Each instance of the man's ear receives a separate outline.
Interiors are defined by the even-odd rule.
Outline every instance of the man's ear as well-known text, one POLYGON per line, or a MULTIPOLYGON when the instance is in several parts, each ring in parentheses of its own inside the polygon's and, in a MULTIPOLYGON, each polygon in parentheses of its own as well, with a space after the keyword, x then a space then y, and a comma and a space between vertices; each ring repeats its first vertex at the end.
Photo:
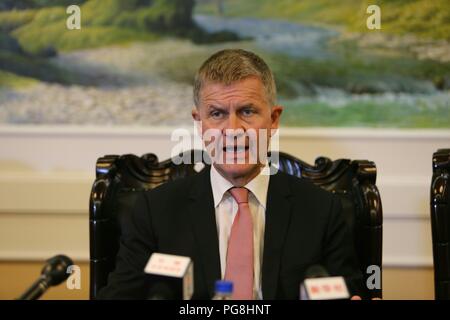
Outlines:
POLYGON ((271 112, 271 129, 278 129, 279 125, 280 118, 283 110, 283 107, 279 105, 276 105, 272 107, 271 112))
POLYGON ((200 121, 200 117, 197 107, 194 106, 191 112, 191 114, 194 120, 196 121, 200 121))

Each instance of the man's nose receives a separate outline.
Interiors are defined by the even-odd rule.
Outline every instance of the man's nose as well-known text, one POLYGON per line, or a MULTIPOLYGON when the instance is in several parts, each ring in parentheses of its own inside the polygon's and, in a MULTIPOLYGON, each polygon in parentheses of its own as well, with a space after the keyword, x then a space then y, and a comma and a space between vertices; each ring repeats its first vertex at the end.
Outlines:
MULTIPOLYGON (((228 120, 225 125, 222 132, 225 139, 225 143, 226 145, 235 144, 237 140, 238 141, 243 141, 239 139, 245 138, 245 132, 246 130, 244 124, 240 118, 234 113, 230 113, 228 120)), ((237 142, 240 143, 242 142, 237 142)))
POLYGON ((228 120, 226 124, 224 129, 226 130, 227 129, 235 130, 240 129, 245 129, 241 120, 234 112, 231 112, 228 118, 228 120))

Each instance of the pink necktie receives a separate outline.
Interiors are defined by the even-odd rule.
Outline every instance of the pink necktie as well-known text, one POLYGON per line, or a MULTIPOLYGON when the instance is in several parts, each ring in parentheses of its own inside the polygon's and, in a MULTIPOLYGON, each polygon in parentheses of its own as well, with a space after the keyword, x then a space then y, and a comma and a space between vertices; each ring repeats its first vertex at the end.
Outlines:
POLYGON ((225 280, 233 281, 233 299, 244 300, 249 300, 253 299, 254 264, 253 263, 253 227, 252 218, 248 202, 248 190, 245 188, 231 188, 229 191, 238 204, 238 210, 232 226, 228 244, 226 268, 225 275, 225 280))

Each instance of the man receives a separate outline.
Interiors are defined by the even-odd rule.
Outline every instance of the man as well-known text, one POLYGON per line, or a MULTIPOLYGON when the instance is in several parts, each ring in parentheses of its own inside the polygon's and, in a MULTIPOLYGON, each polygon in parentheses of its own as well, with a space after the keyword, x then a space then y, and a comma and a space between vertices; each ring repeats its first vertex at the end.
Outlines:
POLYGON ((360 287, 362 277, 358 268, 353 241, 343 217, 340 199, 307 181, 279 172, 270 176, 262 172, 268 165, 267 161, 258 155, 267 153, 268 144, 258 143, 268 139, 278 127, 283 108, 276 104, 276 89, 273 75, 266 63, 255 54, 242 50, 224 50, 214 54, 202 64, 195 78, 193 119, 201 123, 201 130, 206 148, 212 151, 213 164, 194 176, 164 184, 140 196, 128 221, 124 221, 120 247, 116 262, 116 269, 110 274, 107 286, 100 291, 99 298, 125 298, 146 299, 149 288, 143 270, 152 252, 159 252, 192 257, 194 264, 194 299, 208 299, 213 296, 214 282, 222 278, 234 282, 234 299, 298 299, 300 284, 308 267, 321 263, 332 275, 345 276, 356 292, 360 287), (256 132, 256 150, 250 147, 251 142, 246 132, 256 132), (204 138, 213 130, 214 139, 204 138), (256 154, 256 162, 249 159, 256 154))

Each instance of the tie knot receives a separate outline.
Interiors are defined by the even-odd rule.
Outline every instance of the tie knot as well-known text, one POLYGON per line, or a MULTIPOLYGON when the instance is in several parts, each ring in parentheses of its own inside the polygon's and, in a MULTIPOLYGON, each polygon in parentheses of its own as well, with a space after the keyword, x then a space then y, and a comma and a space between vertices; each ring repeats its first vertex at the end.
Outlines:
POLYGON ((248 203, 248 189, 242 187, 238 188, 239 187, 235 187, 230 189, 229 190, 230 194, 231 194, 238 204, 244 203, 248 203))

